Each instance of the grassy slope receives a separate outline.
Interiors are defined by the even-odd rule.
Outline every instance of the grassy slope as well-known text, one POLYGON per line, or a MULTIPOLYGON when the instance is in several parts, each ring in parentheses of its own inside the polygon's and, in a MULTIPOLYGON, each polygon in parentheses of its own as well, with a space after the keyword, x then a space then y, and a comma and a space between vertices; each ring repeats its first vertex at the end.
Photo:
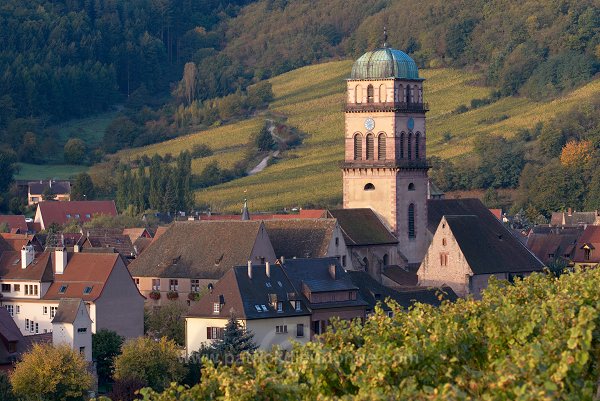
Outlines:
MULTIPOLYGON (((352 61, 339 61, 305 67, 271 79, 276 99, 271 106, 272 111, 288 115, 287 123, 309 134, 301 148, 287 153, 286 158, 258 174, 197 192, 196 201, 210 204, 214 211, 238 211, 244 196, 248 197, 251 210, 271 210, 313 203, 333 205, 341 201, 342 182, 338 162, 343 159, 344 116, 342 110, 346 79, 351 69, 352 61)), ((421 70, 422 75, 425 79, 425 97, 431 109, 428 115, 427 138, 428 154, 453 158, 469 153, 473 139, 478 135, 512 135, 519 128, 532 127, 536 122, 545 120, 587 98, 598 95, 600 91, 600 80, 594 81, 563 98, 550 102, 538 103, 522 98, 506 98, 487 106, 458 115, 450 114, 461 104, 469 105, 471 99, 486 97, 492 89, 469 84, 479 78, 478 74, 449 69, 421 70), (506 113, 509 118, 493 124, 482 124, 477 122, 506 113), (442 134, 449 131, 454 138, 448 143, 443 143, 442 134)), ((184 149, 190 149, 196 143, 208 143, 216 152, 211 158, 194 160, 193 171, 198 174, 208 161, 215 159, 224 167, 230 167, 243 155, 244 147, 251 135, 257 131, 264 121, 264 117, 257 117, 240 123, 214 128, 148 147, 126 151, 119 154, 125 158, 156 153, 162 154, 170 152, 175 155, 184 149)))
POLYGON ((52 165, 48 164, 44 165, 37 165, 33 164, 19 163, 19 173, 15 175, 15 179, 20 180, 53 179, 73 179, 81 172, 87 171, 88 167, 79 165, 52 165))

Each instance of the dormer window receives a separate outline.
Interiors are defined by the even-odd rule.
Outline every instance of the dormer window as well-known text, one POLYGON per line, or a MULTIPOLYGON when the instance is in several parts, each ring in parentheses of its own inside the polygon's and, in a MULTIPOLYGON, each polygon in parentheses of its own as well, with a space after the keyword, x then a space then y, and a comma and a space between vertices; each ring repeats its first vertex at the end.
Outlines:
POLYGON ((591 249, 590 249, 587 247, 585 247, 584 250, 584 260, 589 261, 591 257, 591 249))
POLYGON ((68 285, 61 285, 58 291, 59 294, 63 294, 65 293, 67 288, 68 288, 68 285))
POLYGON ((267 309, 266 305, 262 304, 261 306, 263 311, 266 312, 268 311, 268 307, 267 309))
POLYGON ((283 301, 282 303, 281 301, 277 303, 277 312, 283 312, 283 301))
POLYGON ((94 288, 90 286, 86 286, 83 291, 83 294, 86 295, 90 294, 92 292, 92 288, 94 288))
POLYGON ((221 307, 220 303, 216 302, 214 303, 213 304, 213 313, 218 313, 216 314, 220 313, 220 307, 221 307))
POLYGON ((71 218, 71 214, 66 214, 67 219, 70 219, 71 218))
POLYGON ((295 301, 295 310, 297 311, 301 311, 301 302, 299 301, 295 301))

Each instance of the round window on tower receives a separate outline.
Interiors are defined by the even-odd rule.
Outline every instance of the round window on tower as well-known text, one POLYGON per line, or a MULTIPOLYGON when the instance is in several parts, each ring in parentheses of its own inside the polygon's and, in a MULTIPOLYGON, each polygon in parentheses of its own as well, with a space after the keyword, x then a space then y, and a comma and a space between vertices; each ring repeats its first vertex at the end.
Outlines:
POLYGON ((364 187, 364 190, 367 191, 371 191, 375 190, 375 186, 371 183, 367 183, 364 187))

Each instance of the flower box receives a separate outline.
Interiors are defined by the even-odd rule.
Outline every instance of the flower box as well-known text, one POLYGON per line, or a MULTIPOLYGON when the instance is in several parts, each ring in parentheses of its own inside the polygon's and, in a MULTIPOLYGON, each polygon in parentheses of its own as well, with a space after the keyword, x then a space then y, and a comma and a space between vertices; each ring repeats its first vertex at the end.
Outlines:
POLYGON ((179 296, 177 292, 175 291, 169 291, 167 294, 167 298, 170 300, 174 300, 178 298, 179 296))
POLYGON ((158 291, 154 290, 149 293, 149 297, 154 300, 156 300, 160 299, 161 295, 160 291, 158 291))

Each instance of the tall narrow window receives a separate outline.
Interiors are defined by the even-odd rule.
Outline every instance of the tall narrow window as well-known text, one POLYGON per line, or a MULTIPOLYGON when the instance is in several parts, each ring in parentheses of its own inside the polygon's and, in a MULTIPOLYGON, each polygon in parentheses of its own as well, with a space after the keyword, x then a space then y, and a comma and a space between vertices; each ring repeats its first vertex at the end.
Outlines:
POLYGON ((407 150, 408 152, 408 159, 411 160, 412 158, 412 133, 409 133, 408 136, 407 150))
POLYGON ((361 89, 360 85, 356 85, 355 90, 355 103, 359 104, 362 103, 362 87, 361 89))
POLYGON ((420 148, 420 133, 417 132, 415 138, 415 159, 419 159, 420 157, 419 146, 420 148))
POLYGON ((408 238, 412 239, 415 238, 415 208, 414 204, 411 203, 408 208, 408 238))
POLYGON ((400 158, 404 158, 404 150, 405 134, 403 131, 400 136, 400 147, 399 145, 400 158))
POLYGON ((411 89, 410 85, 407 85, 406 90, 406 96, 405 100, 407 105, 410 104, 411 93, 411 89))
POLYGON ((354 160, 361 160, 362 158, 362 136, 359 134, 355 134, 354 139, 354 160))
POLYGON ((373 134, 368 134, 366 138, 366 147, 367 145, 366 152, 366 156, 367 160, 373 160, 374 158, 374 138, 373 134))
POLYGON ((384 84, 381 84, 379 88, 379 102, 382 103, 386 102, 387 98, 386 88, 384 84))
POLYGON ((378 160, 385 160, 386 158, 386 136, 384 133, 380 133, 378 137, 378 160))
POLYGON ((374 99, 374 90, 372 85, 368 85, 367 90, 367 103, 373 103, 374 99))

